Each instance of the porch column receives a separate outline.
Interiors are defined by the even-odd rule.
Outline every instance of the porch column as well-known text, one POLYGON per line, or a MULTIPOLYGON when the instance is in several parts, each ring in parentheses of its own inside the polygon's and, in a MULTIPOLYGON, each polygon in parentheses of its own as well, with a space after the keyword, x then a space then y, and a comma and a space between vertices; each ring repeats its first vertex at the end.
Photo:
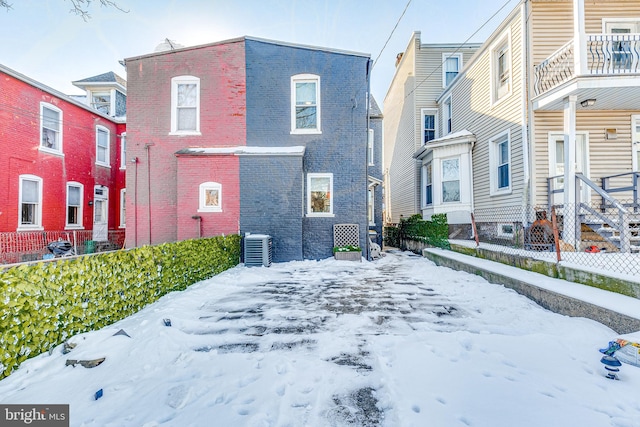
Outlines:
POLYGON ((573 9, 574 45, 574 65, 575 75, 578 76, 585 75, 587 69, 586 44, 585 21, 584 0, 573 0, 573 9))
POLYGON ((576 108, 577 96, 572 95, 564 99, 564 226, 563 239, 578 249, 578 244, 579 229, 576 225, 576 180, 575 176, 576 152, 576 108))

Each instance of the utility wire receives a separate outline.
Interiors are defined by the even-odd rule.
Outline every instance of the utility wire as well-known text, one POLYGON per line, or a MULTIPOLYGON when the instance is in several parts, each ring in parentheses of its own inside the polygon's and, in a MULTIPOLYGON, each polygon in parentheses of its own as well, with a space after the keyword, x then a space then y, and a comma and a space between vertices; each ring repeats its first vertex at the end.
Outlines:
POLYGON ((405 14, 412 0, 409 0, 406 5, 402 13, 396 22, 395 25, 390 34, 379 53, 374 62, 371 69, 373 70, 383 52, 387 46, 394 33, 405 14))
POLYGON ((472 34, 461 44, 446 58, 442 61, 439 67, 438 67, 430 73, 422 80, 406 95, 404 99, 406 99, 414 93, 416 89, 417 89, 431 77, 436 71, 441 70, 447 59, 457 52, 468 43, 471 38, 472 38, 490 22, 497 15, 510 3, 514 0, 508 0, 489 18, 472 34))

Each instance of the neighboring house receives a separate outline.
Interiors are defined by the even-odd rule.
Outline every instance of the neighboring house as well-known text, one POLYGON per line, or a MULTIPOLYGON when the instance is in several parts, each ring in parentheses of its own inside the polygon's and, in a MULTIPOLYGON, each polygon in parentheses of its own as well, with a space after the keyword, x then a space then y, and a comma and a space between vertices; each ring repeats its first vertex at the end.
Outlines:
POLYGON ((436 100, 451 83, 481 44, 468 44, 463 46, 452 44, 430 44, 422 43, 420 32, 416 31, 412 36, 405 52, 398 55, 395 74, 384 101, 385 118, 384 123, 385 219, 386 223, 397 223, 401 216, 407 217, 421 212, 422 204, 433 199, 433 194, 427 201, 421 193, 420 179, 421 173, 420 164, 413 157, 414 153, 430 141, 442 136, 442 120, 450 122, 439 110, 439 106, 436 100))
MULTIPOLYGON (((125 121, 59 92, 4 66, 0 66, 1 91, 0 97, 0 174, 5 192, 0 201, 0 228, 3 257, 0 262, 14 262, 30 258, 26 248, 33 236, 48 236, 47 240, 60 236, 71 239, 74 234, 77 240, 91 240, 95 242, 107 242, 110 238, 109 234, 118 230, 124 235, 124 197, 125 193, 124 150, 125 121)), ((126 98, 124 80, 117 81, 102 81, 103 88, 115 88, 126 98)), ((111 108, 110 112, 117 111, 115 102, 103 104, 111 108)), ((123 99, 121 105, 123 115, 125 103, 123 99)))
POLYGON ((274 261, 327 258, 332 255, 334 224, 351 223, 359 225, 359 243, 367 247, 367 151, 368 123, 367 100, 370 60, 368 55, 245 37, 220 42, 154 53, 127 59, 128 81, 128 155, 131 166, 128 170, 127 246, 138 246, 227 233, 272 235, 274 261))
POLYGON ((367 149, 368 198, 368 218, 371 241, 382 246, 383 226, 383 168, 382 148, 383 132, 383 115, 375 99, 371 95, 369 109, 369 135, 367 149))
MULTIPOLYGON (((548 211, 551 205, 563 204, 562 219, 572 233, 564 232, 563 239, 575 248, 580 249, 580 230, 578 218, 605 212, 606 207, 598 205, 609 196, 638 207, 637 191, 640 136, 640 3, 636 1, 589 2, 581 0, 537 1, 521 1, 471 59, 452 83, 436 97, 440 135, 412 154, 422 166, 421 178, 413 183, 421 189, 421 213, 426 217, 438 212, 453 214, 453 223, 463 223, 463 218, 474 211, 479 222, 491 223, 500 238, 512 239, 518 228, 529 226, 534 218, 523 214, 523 207, 539 207, 548 211), (496 221, 498 211, 506 212, 512 207, 511 213, 496 221), (622 187, 625 191, 612 193, 622 187)), ((622 239, 622 250, 629 250, 629 235, 622 239)), ((393 114, 385 104, 385 118, 393 114)), ((407 185, 406 193, 413 194, 415 188, 407 185)))

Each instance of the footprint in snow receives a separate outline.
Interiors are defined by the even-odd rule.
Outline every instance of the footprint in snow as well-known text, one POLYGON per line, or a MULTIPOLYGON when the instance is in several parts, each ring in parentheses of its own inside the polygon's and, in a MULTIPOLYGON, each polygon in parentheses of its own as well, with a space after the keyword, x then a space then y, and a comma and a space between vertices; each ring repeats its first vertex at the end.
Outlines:
POLYGON ((257 376, 247 376, 241 379, 240 379, 238 383, 239 387, 245 387, 250 384, 258 380, 260 378, 257 376))
POLYGON ((191 388, 184 385, 180 385, 170 388, 167 394, 166 404, 171 407, 175 409, 180 409, 184 407, 189 399, 191 388))
POLYGON ((278 386, 276 389, 276 394, 281 397, 284 396, 284 395, 286 391, 286 385, 283 384, 283 385, 278 386))
POLYGON ((442 404, 445 405, 447 404, 446 400, 444 398, 440 397, 436 397, 436 401, 437 401, 442 404))
POLYGON ((420 406, 416 405, 412 405, 411 410, 412 408, 412 411, 416 413, 420 413, 421 409, 420 406))

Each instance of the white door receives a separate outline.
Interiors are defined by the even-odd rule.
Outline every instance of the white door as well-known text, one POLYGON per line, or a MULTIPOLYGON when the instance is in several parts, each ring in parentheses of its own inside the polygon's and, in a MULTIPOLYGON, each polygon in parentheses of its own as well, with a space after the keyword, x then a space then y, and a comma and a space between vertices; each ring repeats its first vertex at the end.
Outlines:
POLYGON ((632 118, 632 161, 633 171, 640 172, 640 115, 633 115, 632 118))
MULTIPOLYGON (((564 188, 564 135, 552 133, 549 137, 549 153, 550 177, 563 175, 554 179, 553 185, 553 189, 559 190, 564 188)), ((589 170, 588 136, 585 132, 576 134, 576 157, 575 172, 582 174, 589 179, 589 170)), ((591 192, 590 188, 579 180, 580 185, 576 190, 579 194, 581 202, 590 202, 591 192)), ((564 201, 564 193, 556 193, 553 198, 553 204, 562 204, 564 201)))
POLYGON ((98 185, 94 189, 94 210, 93 233, 93 241, 108 241, 108 188, 104 186, 98 185))
POLYGON ((628 72, 635 68, 636 64, 634 64, 635 59, 632 53, 632 43, 628 37, 617 37, 627 34, 640 33, 640 21, 632 19, 627 20, 613 21, 605 21, 604 30, 606 34, 610 34, 615 37, 605 49, 608 60, 608 68, 606 71, 611 73, 628 72))

